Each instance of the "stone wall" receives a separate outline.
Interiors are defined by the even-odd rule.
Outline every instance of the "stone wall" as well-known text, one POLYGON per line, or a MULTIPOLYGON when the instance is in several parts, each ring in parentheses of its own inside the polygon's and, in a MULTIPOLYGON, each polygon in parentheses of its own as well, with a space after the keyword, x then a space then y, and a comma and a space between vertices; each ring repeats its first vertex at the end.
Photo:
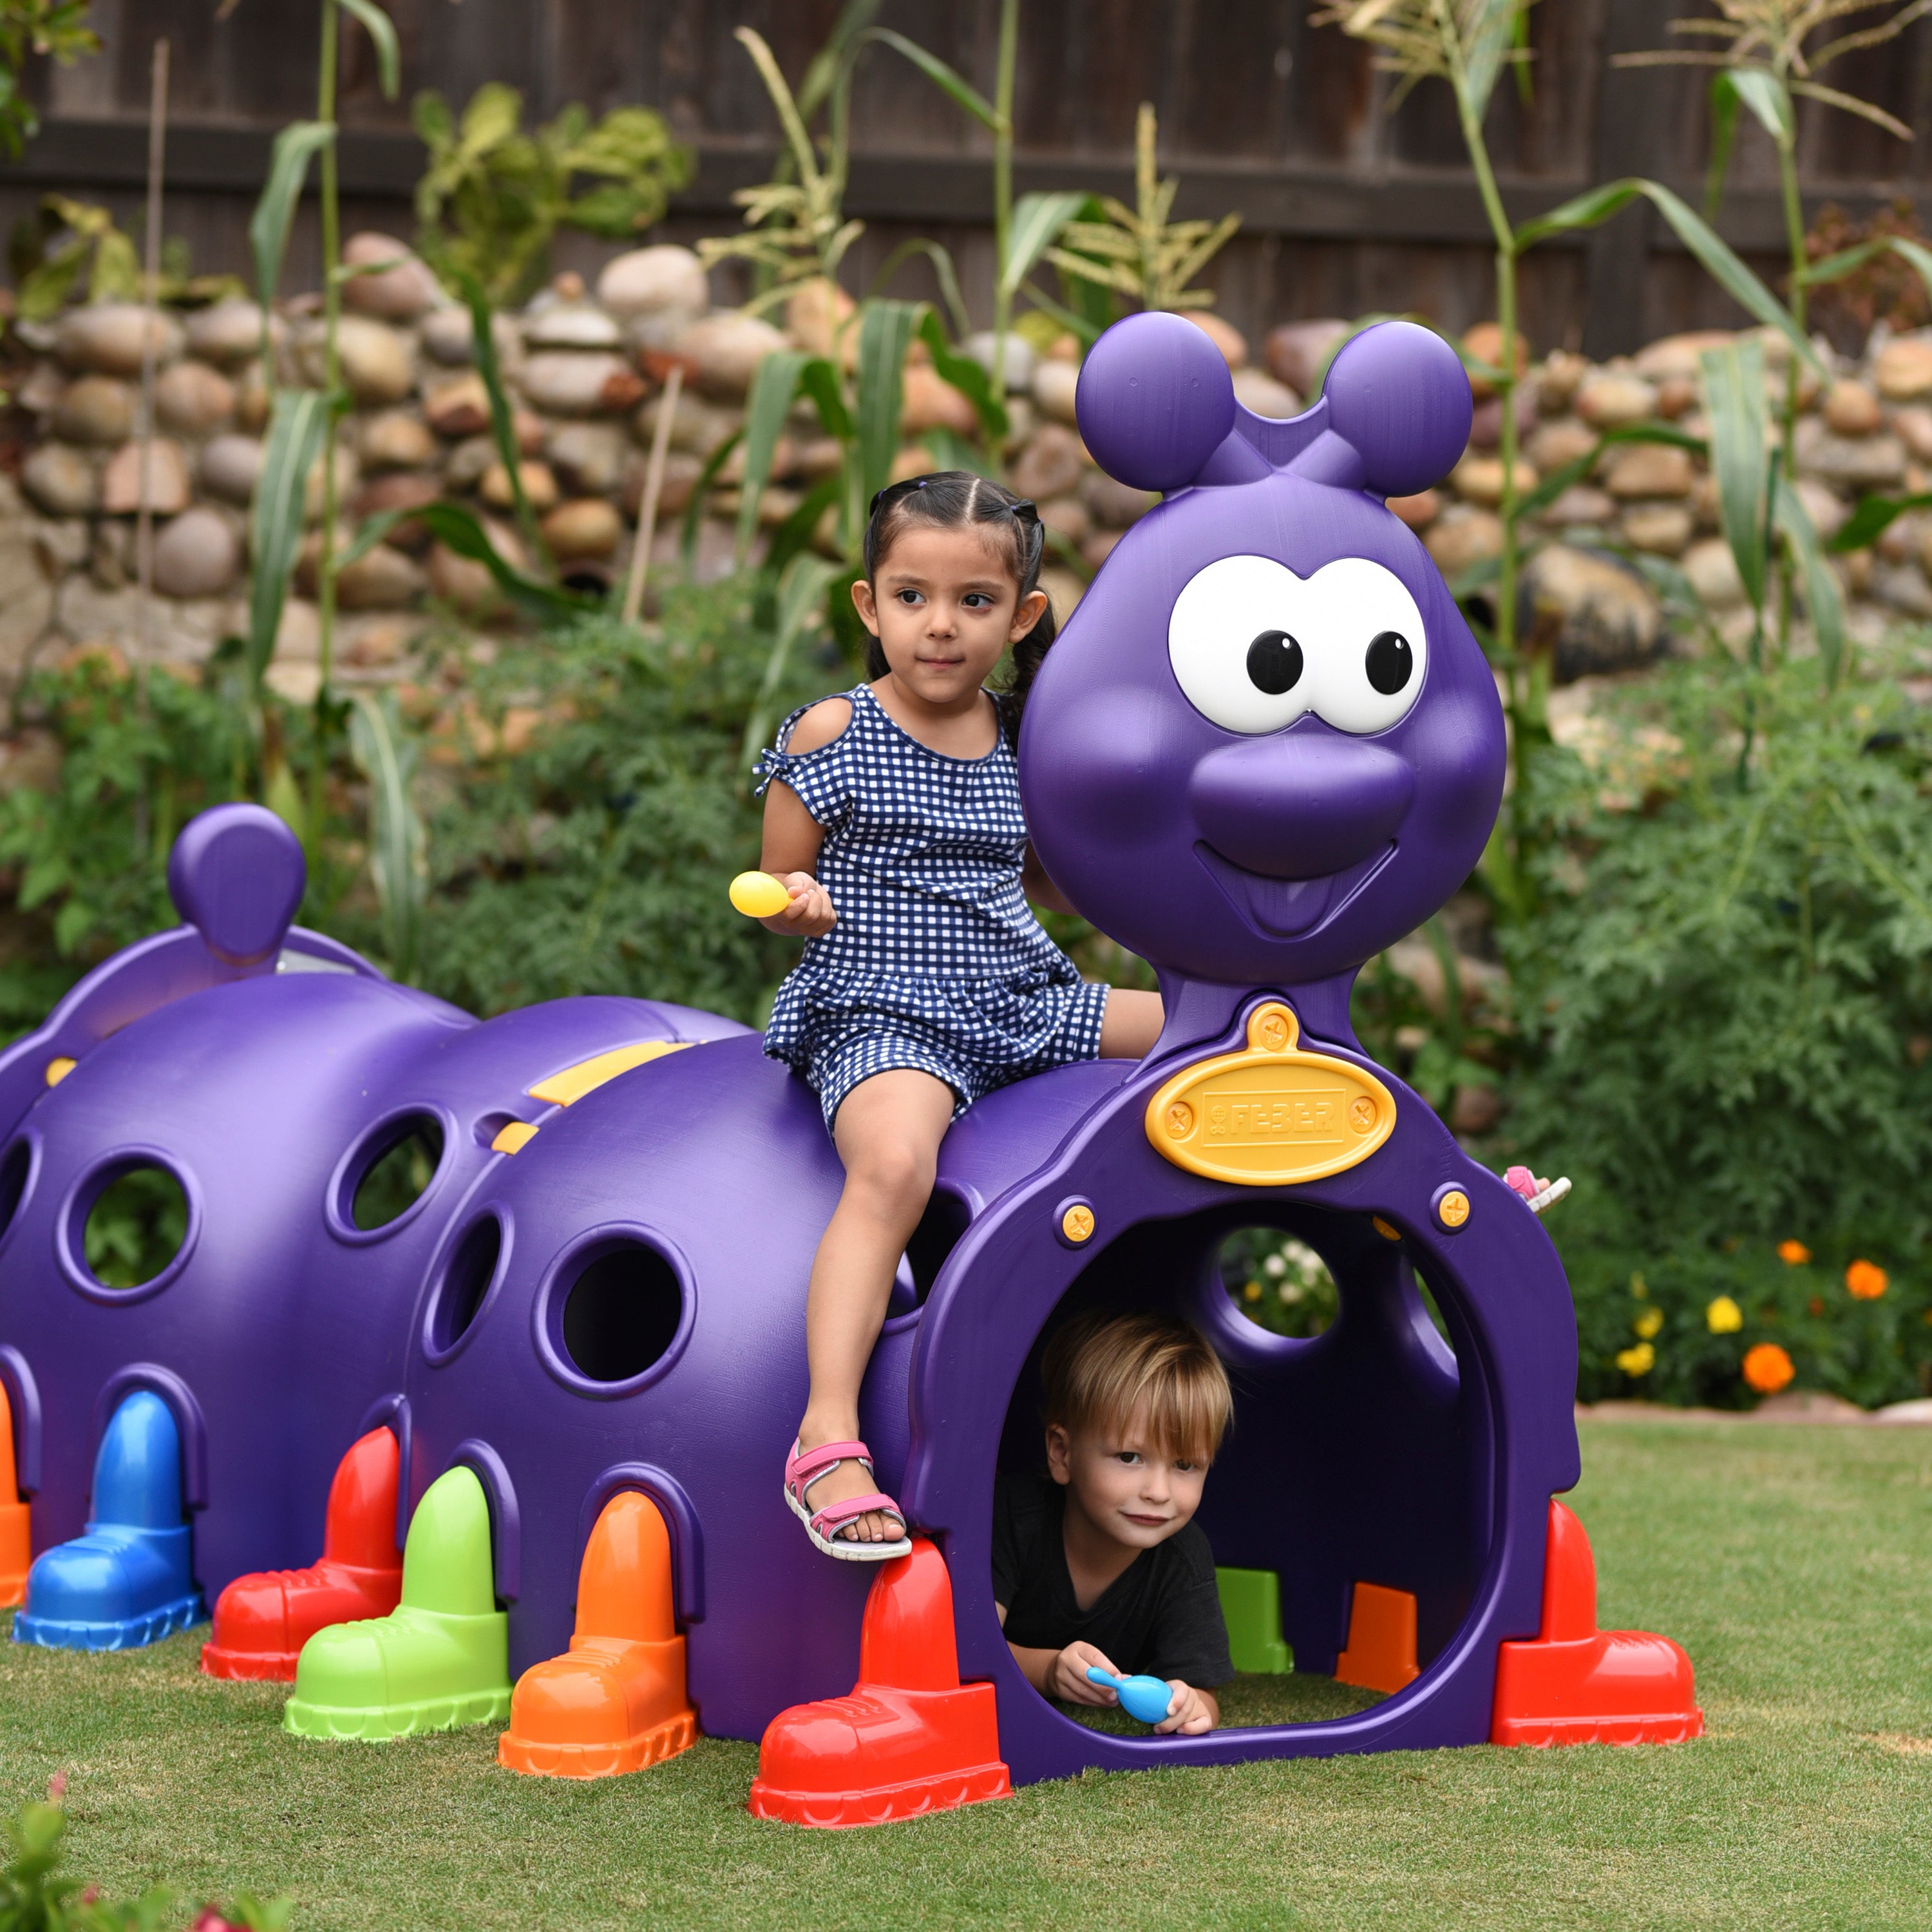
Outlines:
MULTIPOLYGON (((679 522, 706 460, 739 424, 743 397, 762 356, 790 341, 824 353, 851 340, 842 293, 808 286, 775 325, 712 307, 704 271, 688 250, 662 245, 619 257, 590 291, 569 274, 496 328, 497 350, 515 396, 524 482, 553 556, 567 577, 607 582, 626 568, 662 382, 675 363, 687 370, 661 506, 657 554, 674 555, 679 522)), ((134 308, 77 308, 52 323, 15 325, 5 373, 16 432, 0 483, 0 680, 9 689, 31 664, 82 646, 136 650, 134 520, 140 497, 139 384, 146 319, 134 308)), ((160 319, 151 490, 158 521, 150 655, 159 662, 194 664, 246 622, 247 520, 267 410, 260 311, 236 300, 160 319)), ((490 435, 487 394, 471 363, 470 321, 415 260, 349 282, 340 340, 343 380, 356 404, 335 454, 346 531, 365 515, 452 496, 476 505, 504 554, 521 562, 508 480, 490 435)), ((1556 628, 1559 680, 1642 662, 1666 641, 1657 597, 1614 552, 1622 548, 1673 560, 1720 628, 1736 626, 1741 598, 1706 466, 1681 448, 1623 446, 1545 512, 1526 594, 1556 628)), ((1828 535, 1866 489, 1924 489, 1932 456, 1932 339, 1880 338, 1826 384, 1803 378, 1799 488, 1828 535)), ((1010 480, 1038 502, 1058 552, 1047 580, 1064 614, 1126 528, 1153 501, 1094 470, 1072 424, 1077 364, 1070 338, 1040 352, 1016 337, 1010 344, 1010 480)), ((1558 352, 1534 367, 1519 396, 1524 485, 1588 450, 1605 428, 1652 419, 1700 430, 1699 337, 1674 337, 1608 365, 1558 352)), ((500 614, 489 575, 408 524, 340 575, 340 670, 350 680, 407 676, 419 642, 438 622, 486 626, 500 614)), ((1483 397, 1466 457, 1441 487, 1395 504, 1451 578, 1498 550, 1499 402, 1483 397)), ((1904 516, 1871 552, 1842 560, 1856 629, 1932 614, 1932 519, 1904 516)), ((1238 394, 1262 414, 1294 413, 1343 325, 1306 321, 1275 329, 1256 361, 1237 332, 1210 316, 1199 319, 1233 367, 1238 394)), ((308 493, 310 530, 271 677, 294 698, 315 688, 320 469, 308 493)), ((801 405, 758 510, 762 526, 782 520, 840 457, 801 405)), ((906 375, 902 475, 931 466, 920 436, 938 427, 970 432, 971 406, 916 355, 906 375)), ((323 374, 320 304, 314 296, 287 304, 268 322, 279 382, 319 383, 323 374)), ((701 524, 700 571, 730 567, 735 457, 701 524)), ((350 244, 352 262, 394 261, 404 244, 371 234, 350 244)), ((1766 356, 1781 392, 1784 344, 1770 338, 1766 356)))

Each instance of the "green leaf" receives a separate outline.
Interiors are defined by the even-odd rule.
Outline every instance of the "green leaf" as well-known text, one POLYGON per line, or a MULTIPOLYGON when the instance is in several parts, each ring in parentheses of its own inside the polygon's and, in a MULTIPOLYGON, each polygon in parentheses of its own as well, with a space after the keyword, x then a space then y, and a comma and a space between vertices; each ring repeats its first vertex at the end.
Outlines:
POLYGON ((396 29, 386 12, 373 0, 334 0, 334 4, 351 14, 368 32, 377 56, 380 88, 386 100, 397 98, 400 86, 400 55, 396 29))
POLYGON ((743 431, 740 429, 732 431, 712 452, 698 477, 685 511, 680 544, 687 576, 694 575, 696 571, 699 526, 708 497, 719 471, 742 440, 743 431))
POLYGON ((278 287, 289 235, 310 158, 334 140, 336 130, 333 123, 296 122, 282 128, 274 140, 267 181, 250 220, 249 232, 255 265, 257 298, 264 312, 264 328, 278 287))
POLYGON ((936 470, 957 470, 983 476, 996 482, 1000 480, 997 464, 984 448, 964 439, 949 428, 938 427, 922 432, 920 440, 931 453, 936 470))
POLYGON ((1479 124, 1484 118, 1505 56, 1516 38, 1519 20, 1526 11, 1526 0, 1476 0, 1472 18, 1466 27, 1459 92, 1470 120, 1479 124))
POLYGON ((1068 221, 1076 218, 1088 197, 1073 191, 1028 194, 1014 205, 1008 226, 1006 256, 999 269, 999 289, 1009 297, 1017 292, 1046 250, 1052 246, 1068 221))
POLYGON ((1760 323, 1782 334, 1801 360, 1822 377, 1828 374, 1813 346, 1767 287, 1706 223, 1672 190, 1658 182, 1640 178, 1628 178, 1594 188, 1519 226, 1513 238, 1514 251, 1519 256, 1550 236, 1598 226, 1641 196, 1650 200, 1700 264, 1723 290, 1760 323))
POLYGON ((1706 441, 1667 424, 1642 423, 1622 426, 1605 433, 1589 452, 1543 475, 1535 488, 1517 500, 1519 518, 1534 518, 1550 506, 1563 492, 1591 474, 1610 448, 1623 443, 1646 442, 1682 447, 1701 455, 1706 452, 1706 441))
POLYGON ((490 405, 493 439, 499 458, 508 474, 518 529, 532 556, 548 557, 522 477, 522 452, 516 436, 513 414, 496 354, 490 302, 477 278, 458 268, 452 272, 472 316, 472 360, 485 388, 490 405))
POLYGON ((842 471, 824 476, 806 494, 798 507, 771 533, 765 560, 766 568, 782 572, 787 563, 811 545, 818 524, 827 509, 836 506, 845 481, 842 471))
POLYGON ((252 578, 248 660, 250 686, 257 689, 271 660, 302 534, 306 481, 322 448, 330 418, 328 399, 319 391, 284 391, 274 396, 265 452, 250 513, 250 538, 252 578))
POLYGON ((1750 68, 1724 69, 1714 76, 1709 91, 1713 130, 1712 156, 1706 184, 1706 214, 1714 220, 1733 141, 1738 106, 1747 107, 1780 148, 1790 147, 1796 135, 1790 94, 1779 78, 1767 70, 1750 68))
POLYGON ((844 574, 842 567, 814 554, 802 553, 791 558, 779 577, 776 601, 776 620, 772 645, 756 698, 748 718, 740 750, 740 769, 747 770, 765 742, 772 702, 782 682, 786 662, 793 644, 822 606, 827 586, 844 574))
POLYGON ((842 390, 838 370, 828 358, 816 358, 806 365, 800 375, 799 387, 814 404, 825 433, 848 445, 854 440, 856 431, 842 390))
POLYGON ((434 536, 458 555, 484 564, 506 596, 537 617, 550 621, 565 620, 596 610, 602 601, 555 586, 516 568, 499 554, 476 513, 466 506, 444 500, 408 510, 408 519, 424 524, 434 536))
POLYGON ((904 360, 914 331, 926 304, 882 299, 867 303, 862 314, 856 376, 857 443, 859 446, 862 505, 886 484, 898 447, 904 360))
POLYGON ((1768 566, 1766 534, 1768 424, 1762 344, 1744 338, 1701 355, 1709 424, 1712 465, 1718 495, 1720 524, 1753 610, 1762 608, 1768 566))
POLYGON ((950 66, 902 34, 889 28, 874 27, 862 38, 888 46, 908 59, 959 106, 990 130, 999 132, 1002 119, 996 108, 950 66))
POLYGON ((746 406, 743 441, 745 460, 735 541, 736 559, 742 566, 757 530, 759 500, 768 483, 776 449, 796 391, 800 374, 812 357, 804 350, 778 350, 767 355, 758 366, 746 406))
POLYGON ((988 370, 974 358, 961 354, 953 348, 936 313, 928 306, 919 324, 918 334, 928 346, 935 370, 944 380, 965 394, 973 404, 988 446, 997 450, 1009 433, 1009 418, 988 370))
POLYGON ((428 874, 427 832, 414 800, 412 788, 418 757, 418 746, 404 725, 393 692, 385 691, 378 698, 364 692, 356 693, 349 723, 351 753, 369 784, 369 865, 382 916, 392 976, 407 982, 415 972, 420 942, 428 874))
POLYGON ((1828 562, 1812 520, 1795 488, 1780 472, 1775 481, 1774 519, 1797 562, 1804 583, 1805 602, 1814 625, 1828 691, 1837 686, 1844 661, 1845 643, 1845 615, 1842 588, 1828 562))
POLYGON ((1871 494, 1862 498, 1850 516, 1830 539, 1826 548, 1832 553, 1843 553, 1869 547, 1898 516, 1909 512, 1932 506, 1932 493, 1916 493, 1895 497, 1871 494))

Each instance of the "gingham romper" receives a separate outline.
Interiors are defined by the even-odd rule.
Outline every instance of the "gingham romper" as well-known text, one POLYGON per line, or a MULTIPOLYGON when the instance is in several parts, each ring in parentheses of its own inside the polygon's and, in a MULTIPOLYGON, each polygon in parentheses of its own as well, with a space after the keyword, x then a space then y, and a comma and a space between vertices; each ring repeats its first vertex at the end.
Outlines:
POLYGON ((1027 840, 1014 746, 1004 728, 993 750, 981 759, 951 758, 920 744, 892 719, 866 683, 850 691, 851 722, 836 740, 803 754, 783 749, 804 706, 786 719, 759 764, 758 794, 776 778, 792 788, 825 834, 816 870, 837 916, 830 932, 806 943, 800 962, 780 986, 764 1040, 766 1053, 792 1066, 815 1090, 829 1130, 844 1097, 871 1075, 903 1066, 924 1070, 954 1089, 956 1116, 986 1092, 1051 1066, 1096 1058, 1108 987, 1086 983, 1034 917, 1021 886, 1027 840))

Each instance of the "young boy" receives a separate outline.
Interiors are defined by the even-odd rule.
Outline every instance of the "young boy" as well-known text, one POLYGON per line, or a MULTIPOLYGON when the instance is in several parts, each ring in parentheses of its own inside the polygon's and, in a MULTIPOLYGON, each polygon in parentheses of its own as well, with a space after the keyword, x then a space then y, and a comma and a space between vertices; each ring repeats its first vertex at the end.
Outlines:
POLYGON ((1232 1410, 1232 1395, 1223 1366, 1196 1330, 1175 1318, 1138 1314, 1078 1318, 1054 1337, 1043 1362, 1046 1453, 1052 1478, 996 1478, 992 1543, 993 1594, 1009 1646, 1025 1676, 1043 1695, 1090 1706, 1117 1703, 1117 1694, 1086 1678, 1089 1665, 1120 1676, 1144 1672, 1166 1679, 1174 1694, 1156 1732, 1204 1733, 1219 1724, 1213 1689, 1234 1676, 1210 1546, 1192 1520, 1232 1410))

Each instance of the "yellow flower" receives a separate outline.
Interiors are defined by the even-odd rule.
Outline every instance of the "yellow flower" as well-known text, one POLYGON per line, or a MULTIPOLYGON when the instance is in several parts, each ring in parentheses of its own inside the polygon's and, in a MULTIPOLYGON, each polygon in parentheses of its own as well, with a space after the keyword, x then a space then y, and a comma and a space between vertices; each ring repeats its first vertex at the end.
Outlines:
POLYGON ((1776 1251, 1780 1258, 1790 1265, 1801 1265, 1810 1262, 1812 1258, 1811 1252, 1804 1244, 1793 1239, 1788 1239, 1779 1244, 1776 1251))
POLYGON ((1664 1317, 1663 1311, 1654 1306, 1644 1310, 1632 1324, 1633 1330, 1640 1337, 1647 1341, 1656 1336, 1664 1324, 1664 1317))
POLYGON ((1712 1334, 1732 1334, 1738 1331, 1744 1324, 1742 1312, 1736 1301, 1728 1295, 1721 1295, 1708 1304, 1706 1310, 1707 1328, 1712 1334))
POLYGON ((1261 1298, 1262 1290, 1258 1281, 1252 1280, 1245 1283, 1243 1292, 1244 1299, 1250 1303, 1257 1301, 1261 1298))
POLYGON ((1853 1260, 1846 1270, 1845 1281, 1848 1292, 1856 1298, 1872 1300, 1882 1297, 1886 1292, 1889 1280, 1885 1270, 1863 1258, 1853 1260))
POLYGON ((1649 1342, 1645 1341, 1618 1353, 1615 1358, 1617 1366, 1628 1376, 1636 1378, 1648 1373, 1654 1365, 1656 1357, 1654 1348, 1649 1342))
POLYGON ((1646 1279, 1641 1273, 1634 1273, 1630 1280, 1630 1291, 1634 1298, 1641 1300, 1647 1298, 1649 1292, 1646 1279))

